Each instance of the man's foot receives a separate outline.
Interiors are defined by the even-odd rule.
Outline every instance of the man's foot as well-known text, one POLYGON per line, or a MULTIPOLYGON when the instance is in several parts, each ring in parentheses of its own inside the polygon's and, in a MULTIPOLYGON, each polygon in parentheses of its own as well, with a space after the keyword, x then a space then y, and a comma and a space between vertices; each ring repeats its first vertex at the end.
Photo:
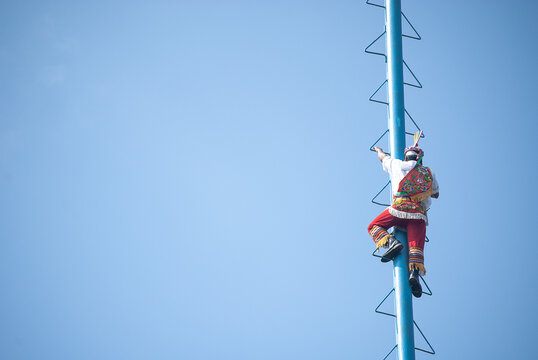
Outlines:
POLYGON ((388 249, 382 256, 381 261, 382 262, 388 262, 394 259, 403 248, 403 244, 394 237, 391 236, 389 240, 388 249))
POLYGON ((420 282, 419 273, 417 269, 413 269, 410 274, 410 276, 409 280, 412 293, 414 297, 420 298, 422 294, 422 288, 420 282))

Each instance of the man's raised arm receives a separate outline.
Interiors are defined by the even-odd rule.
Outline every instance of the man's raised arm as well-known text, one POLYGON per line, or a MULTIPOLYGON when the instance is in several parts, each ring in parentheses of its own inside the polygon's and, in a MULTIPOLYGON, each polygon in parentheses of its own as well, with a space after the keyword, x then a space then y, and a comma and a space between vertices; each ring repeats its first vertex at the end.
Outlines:
POLYGON ((382 149, 378 147, 374 147, 373 149, 377 152, 378 159, 382 162, 383 162, 383 159, 388 156, 388 155, 384 153, 382 149))

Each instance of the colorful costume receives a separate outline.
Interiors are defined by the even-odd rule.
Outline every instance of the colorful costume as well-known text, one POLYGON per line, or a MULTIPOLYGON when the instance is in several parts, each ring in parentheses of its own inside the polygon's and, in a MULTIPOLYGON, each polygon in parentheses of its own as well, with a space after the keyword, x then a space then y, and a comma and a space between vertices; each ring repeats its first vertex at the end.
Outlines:
POLYGON ((391 237, 387 230, 395 226, 407 230, 409 246, 409 265, 410 271, 417 269, 421 275, 425 275, 426 271, 424 264, 424 247, 427 222, 428 224, 427 212, 431 204, 430 196, 439 192, 438 185, 434 175, 429 168, 422 165, 422 158, 423 152, 416 146, 405 150, 418 152, 419 156, 417 160, 403 161, 386 156, 382 161, 384 170, 390 174, 392 184, 393 200, 392 205, 375 218, 368 227, 368 231, 378 248, 387 245, 391 237))

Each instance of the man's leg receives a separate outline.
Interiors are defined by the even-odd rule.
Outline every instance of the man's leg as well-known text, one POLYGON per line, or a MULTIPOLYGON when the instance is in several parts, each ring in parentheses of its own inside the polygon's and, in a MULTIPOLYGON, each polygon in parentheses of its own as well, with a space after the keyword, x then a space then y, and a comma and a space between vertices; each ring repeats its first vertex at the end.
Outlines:
POLYGON ((418 298, 422 295, 422 289, 419 278, 419 274, 424 276, 426 272, 424 265, 424 249, 426 230, 426 223, 422 220, 410 220, 407 225, 407 229, 409 245, 409 260, 410 284, 413 295, 418 298))
POLYGON ((407 229, 409 245, 409 270, 411 271, 415 269, 419 271, 420 275, 424 276, 426 274, 426 270, 424 264, 424 248, 426 232, 426 223, 422 220, 409 220, 407 225, 407 229))
POLYGON ((388 247, 388 249, 383 255, 382 262, 387 262, 393 259, 401 250, 403 246, 400 242, 390 235, 387 231, 390 227, 396 226, 400 224, 401 220, 391 215, 387 209, 386 209, 372 221, 368 227, 368 231, 374 242, 378 248, 383 247, 388 247))

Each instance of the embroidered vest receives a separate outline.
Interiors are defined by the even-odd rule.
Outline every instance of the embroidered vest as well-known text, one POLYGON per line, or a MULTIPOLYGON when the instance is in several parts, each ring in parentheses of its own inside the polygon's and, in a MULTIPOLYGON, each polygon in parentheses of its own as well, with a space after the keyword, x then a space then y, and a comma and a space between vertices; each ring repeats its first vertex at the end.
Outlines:
POLYGON ((419 213, 425 215, 427 210, 421 202, 432 194, 433 177, 430 168, 421 165, 417 165, 400 181, 398 191, 394 196, 391 207, 396 210, 408 213, 419 213))

